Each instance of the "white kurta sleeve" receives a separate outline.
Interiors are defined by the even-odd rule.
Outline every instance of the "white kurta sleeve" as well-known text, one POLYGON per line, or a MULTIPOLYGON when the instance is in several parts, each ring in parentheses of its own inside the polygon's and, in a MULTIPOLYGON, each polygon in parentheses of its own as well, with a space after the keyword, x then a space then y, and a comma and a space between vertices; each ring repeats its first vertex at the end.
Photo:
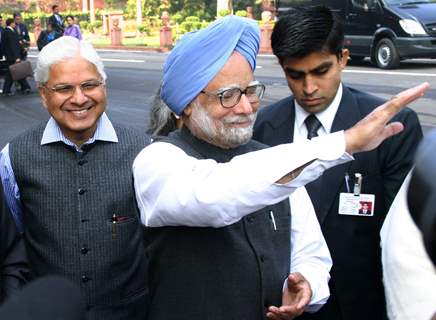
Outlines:
POLYGON ((330 270, 332 266, 332 260, 318 221, 311 201, 304 187, 297 189, 290 197, 292 219, 291 222, 291 272, 299 272, 307 279, 310 284, 312 291, 312 297, 306 309, 309 312, 316 312, 326 303, 330 295, 328 283, 330 279, 330 270))
POLYGON ((175 226, 223 227, 239 221, 242 217, 268 205, 277 203, 285 199, 297 188, 319 177, 323 171, 335 165, 354 159, 345 152, 345 140, 343 131, 298 143, 281 145, 237 156, 227 163, 219 163, 210 159, 198 159, 188 156, 181 148, 165 142, 157 142, 143 149, 136 158, 133 164, 134 186, 142 223, 148 227, 175 226), (304 169, 298 177, 286 184, 275 184, 280 178, 313 160, 316 160, 304 169))

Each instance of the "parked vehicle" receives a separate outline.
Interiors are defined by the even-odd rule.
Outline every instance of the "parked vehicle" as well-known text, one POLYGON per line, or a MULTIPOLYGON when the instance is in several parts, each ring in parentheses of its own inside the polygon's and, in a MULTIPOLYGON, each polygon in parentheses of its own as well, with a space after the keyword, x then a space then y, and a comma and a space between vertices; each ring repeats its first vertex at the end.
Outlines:
POLYGON ((279 16, 289 9, 301 6, 320 5, 327 5, 343 19, 345 30, 345 45, 350 51, 352 60, 361 60, 368 56, 379 68, 386 69, 397 68, 401 60, 413 58, 427 58, 436 59, 436 0, 281 0, 276 0, 276 6, 279 16))

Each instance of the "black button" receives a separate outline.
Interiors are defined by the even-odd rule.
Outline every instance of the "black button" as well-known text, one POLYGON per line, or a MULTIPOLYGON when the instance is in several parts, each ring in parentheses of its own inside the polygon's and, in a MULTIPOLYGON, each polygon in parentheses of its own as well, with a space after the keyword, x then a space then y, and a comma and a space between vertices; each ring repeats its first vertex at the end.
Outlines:
POLYGON ((251 223, 254 221, 254 217, 252 216, 248 216, 247 219, 248 222, 251 223))
POLYGON ((266 258, 263 254, 259 256, 261 257, 260 258, 261 262, 265 262, 266 258))
POLYGON ((92 305, 88 304, 86 306, 86 311, 89 311, 92 307, 92 305))
POLYGON ((87 276, 86 275, 82 275, 81 280, 82 278, 82 282, 86 283, 87 282, 91 279, 87 276))
POLYGON ((83 195, 86 191, 86 189, 80 188, 78 190, 79 195, 83 195))
POLYGON ((81 253, 83 254, 87 254, 89 250, 88 248, 84 247, 81 248, 81 253))
POLYGON ((82 166, 87 163, 88 163, 88 161, 84 159, 82 159, 78 161, 78 165, 81 166, 82 166))
POLYGON ((86 218, 82 218, 81 221, 83 223, 87 222, 90 220, 86 218))

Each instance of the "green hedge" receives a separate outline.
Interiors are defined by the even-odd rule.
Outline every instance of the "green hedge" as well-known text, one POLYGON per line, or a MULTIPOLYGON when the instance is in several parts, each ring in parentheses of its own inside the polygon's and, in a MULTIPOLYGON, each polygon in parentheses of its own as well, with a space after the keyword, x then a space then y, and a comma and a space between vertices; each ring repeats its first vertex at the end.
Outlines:
MULTIPOLYGON (((53 13, 37 12, 32 13, 22 12, 23 21, 28 27, 30 31, 33 31, 34 24, 33 21, 37 18, 41 19, 42 24, 43 28, 45 28, 49 18, 53 13)), ((90 20, 90 16, 89 12, 85 13, 81 11, 70 11, 68 12, 62 12, 62 16, 65 18, 66 16, 71 15, 78 18, 79 22, 88 21, 90 20)), ((102 13, 98 10, 96 12, 96 23, 95 27, 102 24, 102 13)), ((0 11, 0 15, 3 17, 3 21, 10 17, 12 18, 12 14, 8 13, 1 13, 0 11)))

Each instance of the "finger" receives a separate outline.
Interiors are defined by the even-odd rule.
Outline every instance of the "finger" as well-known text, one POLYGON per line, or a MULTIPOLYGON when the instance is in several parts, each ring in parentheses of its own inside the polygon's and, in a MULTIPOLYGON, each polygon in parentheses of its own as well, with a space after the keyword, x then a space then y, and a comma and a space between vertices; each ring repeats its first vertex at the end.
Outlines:
POLYGON ((423 96, 425 92, 429 86, 428 81, 421 84, 412 88, 410 88, 401 92, 381 106, 384 112, 386 112, 387 120, 391 118, 403 108, 403 107, 417 99, 423 96))
POLYGON ((382 135, 383 139, 386 139, 404 130, 404 126, 402 123, 398 122, 394 122, 385 126, 381 135, 382 135))
POLYGON ((305 280, 305 278, 299 273, 292 273, 288 275, 288 280, 287 278, 288 285, 296 285, 301 282, 305 280))

